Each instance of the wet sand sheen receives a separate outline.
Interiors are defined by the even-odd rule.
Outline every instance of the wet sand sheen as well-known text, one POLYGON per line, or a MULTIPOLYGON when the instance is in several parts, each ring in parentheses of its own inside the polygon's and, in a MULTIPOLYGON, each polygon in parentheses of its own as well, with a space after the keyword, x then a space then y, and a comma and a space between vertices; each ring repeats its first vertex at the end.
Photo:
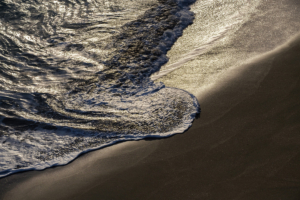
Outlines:
POLYGON ((195 120, 192 127, 183 134, 176 135, 170 138, 157 140, 127 142, 92 152, 82 156, 67 166, 52 168, 39 172, 35 171, 11 175, 0 180, 0 197, 5 200, 22 199, 132 199, 239 199, 243 200, 252 199, 300 199, 300 138, 299 134, 300 124, 300 79, 300 35, 283 46, 243 66, 232 69, 221 77, 216 83, 199 92, 198 97, 202 110, 200 119, 195 120))

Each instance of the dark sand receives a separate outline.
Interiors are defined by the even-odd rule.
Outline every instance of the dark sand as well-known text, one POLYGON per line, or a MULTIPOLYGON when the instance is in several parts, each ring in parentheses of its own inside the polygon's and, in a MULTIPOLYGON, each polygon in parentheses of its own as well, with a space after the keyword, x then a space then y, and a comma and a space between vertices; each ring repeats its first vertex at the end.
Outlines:
POLYGON ((279 49, 253 60, 245 65, 231 69, 219 79, 217 83, 199 91, 198 98, 202 109, 201 118, 194 121, 193 125, 187 132, 165 139, 146 141, 140 141, 126 142, 83 155, 67 166, 51 168, 43 171, 34 171, 16 174, 0 179, 0 189, 1 199, 9 200, 20 199, 24 200, 69 199, 97 199, 106 200, 123 199, 137 200, 156 199, 182 199, 269 200, 300 200, 300 35, 297 38, 279 49))

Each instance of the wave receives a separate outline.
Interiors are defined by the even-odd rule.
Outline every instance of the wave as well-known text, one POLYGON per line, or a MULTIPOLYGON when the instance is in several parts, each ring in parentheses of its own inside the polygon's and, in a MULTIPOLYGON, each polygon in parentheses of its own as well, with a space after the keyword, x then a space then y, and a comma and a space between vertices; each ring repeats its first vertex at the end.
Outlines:
POLYGON ((151 1, 139 7, 150 8, 138 16, 131 16, 134 5, 128 1, 118 4, 109 1, 104 7, 97 1, 48 1, 44 2, 32 1, 8 3, 8 1, 2 1, 0 11, 2 29, 0 33, 0 153, 0 177, 20 171, 35 169, 43 169, 47 167, 66 164, 82 153, 126 140, 136 140, 148 137, 164 137, 183 132, 189 127, 200 109, 196 98, 183 90, 165 87, 163 83, 154 83, 149 77, 168 61, 166 54, 185 28, 195 19, 189 7, 195 0, 161 0, 155 3, 151 1))

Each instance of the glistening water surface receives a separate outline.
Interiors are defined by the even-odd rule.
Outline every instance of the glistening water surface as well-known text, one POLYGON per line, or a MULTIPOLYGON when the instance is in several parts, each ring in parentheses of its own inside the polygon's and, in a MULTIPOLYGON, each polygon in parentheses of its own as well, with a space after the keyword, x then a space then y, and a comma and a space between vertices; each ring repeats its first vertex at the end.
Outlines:
POLYGON ((194 2, 190 0, 130 1, 100 1, 95 0, 87 1, 38 1, 34 0, 22 1, 6 1, 1 1, 0 58, 0 175, 5 176, 14 172, 31 169, 43 169, 51 166, 65 164, 69 162, 81 153, 124 140, 134 140, 146 137, 163 137, 182 132, 188 128, 199 110, 198 102, 193 95, 179 89, 165 87, 163 83, 154 83, 149 78, 151 74, 159 70, 161 65, 168 61, 166 54, 178 37, 182 35, 183 29, 193 22, 194 16, 188 6, 194 2))
POLYGON ((44 168, 68 163, 82 153, 121 141, 141 139, 147 137, 164 137, 183 132, 189 127, 200 109, 198 102, 192 94, 197 95, 200 89, 218 80, 218 76, 233 66, 239 66, 256 56, 269 51, 284 43, 300 30, 300 6, 296 0, 161 0, 61 0, 57 1, 51 0, 1 0, 0 6, 0 177, 19 171, 44 168))

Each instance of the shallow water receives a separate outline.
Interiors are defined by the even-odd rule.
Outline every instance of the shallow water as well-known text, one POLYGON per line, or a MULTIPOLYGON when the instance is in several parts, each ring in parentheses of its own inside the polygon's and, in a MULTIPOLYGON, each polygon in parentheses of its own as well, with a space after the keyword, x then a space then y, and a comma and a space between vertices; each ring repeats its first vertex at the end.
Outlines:
POLYGON ((252 59, 283 44, 300 31, 300 7, 299 2, 292 0, 267 0, 261 1, 259 0, 249 1, 216 0, 214 1, 198 1, 190 7, 195 14, 195 19, 193 24, 184 30, 183 36, 178 39, 167 55, 171 59, 168 63, 162 67, 160 72, 153 75, 153 80, 164 82, 166 86, 174 87, 183 89, 197 96, 202 87, 206 87, 218 80, 218 77, 225 73, 229 68, 251 62, 252 59))
POLYGON ((299 6, 295 1, 289 0, 280 1, 274 0, 265 1, 199 0, 195 2, 191 0, 161 1, 148 0, 142 1, 117 0, 55 1, 6 1, 0 3, 0 123, 0 178, 15 172, 32 169, 43 169, 47 167, 66 164, 82 153, 126 140, 136 140, 148 137, 164 137, 183 132, 190 126, 200 108, 196 99, 197 91, 213 82, 230 67, 243 64, 258 55, 273 49, 298 32, 300 27, 299 6))
POLYGON ((192 23, 194 17, 188 6, 193 1, 115 1, 31 1, 1 2, 1 35, 0 112, 1 126, 0 151, 0 175, 5 176, 14 172, 31 169, 41 169, 52 166, 66 164, 82 153, 124 140, 135 140, 147 137, 164 137, 185 131, 190 125, 199 110, 198 102, 193 95, 179 89, 165 87, 163 83, 154 83, 148 78, 151 74, 159 70, 160 66, 168 61, 166 53, 188 25, 192 23))

